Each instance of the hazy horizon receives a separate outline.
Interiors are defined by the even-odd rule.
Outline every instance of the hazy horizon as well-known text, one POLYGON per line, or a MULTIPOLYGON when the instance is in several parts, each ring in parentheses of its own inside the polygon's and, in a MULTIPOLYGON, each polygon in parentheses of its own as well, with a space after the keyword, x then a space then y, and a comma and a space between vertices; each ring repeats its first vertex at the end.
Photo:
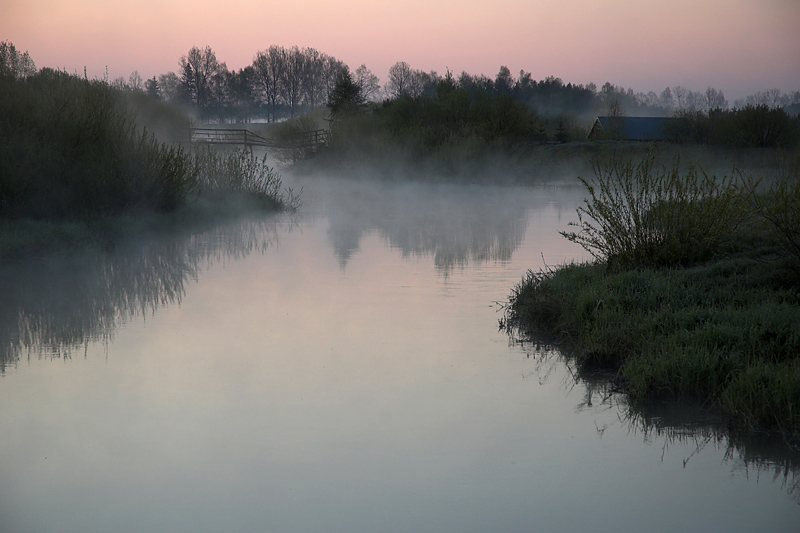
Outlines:
POLYGON ((4 16, 0 21, 0 39, 12 42, 21 51, 28 51, 38 67, 51 67, 82 74, 85 66, 89 78, 115 77, 127 78, 135 70, 145 79, 178 69, 179 59, 193 46, 210 46, 232 71, 249 65, 257 52, 272 45, 312 47, 345 62, 353 69, 364 63, 385 83, 390 65, 403 60, 417 70, 494 75, 504 64, 516 78, 522 68, 538 81, 552 75, 572 83, 614 84, 646 93, 678 85, 702 91, 709 86, 723 90, 729 102, 772 87, 785 92, 800 90, 800 31, 800 2, 793 0, 679 0, 669 3, 646 0, 565 0, 556 4, 523 0, 497 0, 491 3, 474 0, 410 1, 391 5, 361 0, 346 0, 337 3, 303 0, 283 4, 242 0, 234 6, 206 0, 141 0, 134 2, 101 2, 97 0, 1 0, 4 16))

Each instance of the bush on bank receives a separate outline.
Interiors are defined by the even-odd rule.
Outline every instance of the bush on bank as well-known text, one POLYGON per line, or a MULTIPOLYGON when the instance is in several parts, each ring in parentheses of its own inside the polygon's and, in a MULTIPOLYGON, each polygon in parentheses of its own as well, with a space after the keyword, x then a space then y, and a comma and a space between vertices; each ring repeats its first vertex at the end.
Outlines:
MULTIPOLYGON (((568 265, 527 275, 512 291, 503 324, 508 330, 565 342, 580 364, 615 369, 618 379, 633 400, 679 398, 699 400, 722 410, 737 427, 747 430, 780 430, 795 439, 800 438, 800 255, 795 247, 800 230, 800 187, 797 174, 787 175, 756 194, 752 179, 747 187, 728 181, 716 181, 714 193, 684 203, 670 200, 669 187, 651 187, 660 180, 645 180, 643 174, 653 173, 646 160, 607 191, 590 193, 580 226, 584 239, 576 239, 580 232, 565 235, 588 247, 597 259, 594 263, 568 265), (663 217, 676 217, 683 225, 678 243, 673 245, 659 231, 663 217), (734 212, 737 224, 728 231, 717 230, 713 218, 734 212), (667 241, 666 250, 659 251, 648 231, 651 217, 659 220, 652 232, 667 241), (644 197, 653 201, 638 212, 644 197), (709 210, 692 216, 693 210, 709 210), (688 207, 690 216, 680 218, 688 207), (638 184, 625 183, 626 176, 638 184), (637 224, 614 224, 639 220, 637 224), (628 202, 631 192, 636 202, 628 202)), ((695 183, 691 174, 682 183, 695 183)))
MULTIPOLYGON (((36 74, 20 79, 6 75, 0 76, 0 218, 48 220, 81 219, 110 216, 143 211, 170 212, 185 202, 191 193, 227 188, 265 198, 272 207, 283 206, 286 200, 281 194, 280 179, 265 163, 242 151, 216 155, 184 149, 181 145, 163 143, 137 122, 137 109, 130 107, 126 94, 100 81, 91 81, 50 69, 43 69, 36 74)), ((144 122, 153 123, 154 117, 144 117, 144 122)), ((144 110, 152 114, 152 105, 144 110)), ((169 129, 168 125, 160 124, 161 129, 169 129)))

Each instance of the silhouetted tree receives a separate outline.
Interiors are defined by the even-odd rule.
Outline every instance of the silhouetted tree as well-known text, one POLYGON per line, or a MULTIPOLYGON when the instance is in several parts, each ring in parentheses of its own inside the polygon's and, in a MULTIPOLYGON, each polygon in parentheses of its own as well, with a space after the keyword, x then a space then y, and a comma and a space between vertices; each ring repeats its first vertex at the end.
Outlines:
POLYGON ((403 96, 408 95, 411 90, 412 80, 412 71, 410 65, 404 61, 399 61, 392 66, 389 70, 387 83, 385 89, 389 97, 396 98, 403 96))
POLYGON ((373 100, 380 92, 379 78, 368 69, 365 64, 363 64, 357 68, 355 72, 354 82, 358 85, 365 100, 373 100))
POLYGON ((254 77, 253 81, 254 85, 254 92, 267 107, 267 113, 268 121, 276 121, 276 115, 277 107, 281 100, 281 79, 283 75, 284 61, 285 56, 283 48, 273 45, 267 50, 258 52, 253 62, 254 77))
POLYGON ((169 72, 158 77, 158 87, 161 98, 166 101, 173 103, 180 103, 183 99, 181 80, 175 72, 169 72))
POLYGON ((159 85, 156 77, 155 76, 151 79, 149 79, 145 82, 144 87, 146 93, 153 98, 160 99, 159 89, 159 85))
POLYGON ((285 101, 290 110, 290 116, 294 117, 297 108, 301 103, 303 92, 303 82, 306 64, 305 56, 297 46, 294 46, 288 50, 285 50, 284 67, 281 78, 281 84, 285 101))
POLYGON ((255 70, 251 65, 237 71, 231 71, 229 74, 228 85, 230 93, 229 101, 230 111, 235 121, 246 123, 250 121, 256 101, 253 89, 254 87, 255 70))
POLYGON ((515 83, 507 66, 501 66, 499 71, 495 79, 495 90, 497 94, 510 94, 515 83))
POLYGON ((143 80, 139 74, 138 70, 134 70, 130 75, 128 81, 128 85, 127 83, 129 89, 135 91, 140 92, 144 91, 144 87, 143 80))
POLYGON ((327 105, 330 109, 334 118, 358 114, 363 108, 366 103, 361 87, 354 81, 348 69, 344 68, 340 73, 336 84, 331 94, 327 105))
POLYGON ((303 102, 311 109, 316 108, 326 95, 324 93, 324 71, 325 55, 313 48, 305 48, 302 52, 305 58, 305 62, 302 77, 303 102))
POLYGON ((19 79, 23 79, 36 74, 37 70, 35 65, 28 52, 20 53, 13 44, 8 41, 0 42, 0 76, 8 76, 19 79))
POLYGON ((193 103, 201 112, 214 101, 215 82, 214 77, 220 73, 220 64, 210 46, 206 46, 203 50, 193 46, 186 55, 182 56, 179 63, 181 68, 181 81, 184 93, 190 103, 193 103))

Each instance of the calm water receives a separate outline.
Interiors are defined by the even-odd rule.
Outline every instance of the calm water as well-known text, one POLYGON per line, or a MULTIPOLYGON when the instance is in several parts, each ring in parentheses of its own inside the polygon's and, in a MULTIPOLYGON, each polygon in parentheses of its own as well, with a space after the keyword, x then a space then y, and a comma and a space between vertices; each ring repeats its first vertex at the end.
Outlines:
POLYGON ((583 251, 560 237, 582 199, 582 189, 553 185, 528 189, 307 181, 303 184, 305 205, 301 216, 249 219, 190 234, 173 233, 130 244, 112 254, 0 267, 0 532, 157 531, 676 531, 797 531, 800 527, 798 461, 773 442, 730 442, 711 416, 671 405, 635 412, 593 376, 578 376, 556 351, 511 342, 498 328, 499 304, 527 269, 584 257, 583 251))

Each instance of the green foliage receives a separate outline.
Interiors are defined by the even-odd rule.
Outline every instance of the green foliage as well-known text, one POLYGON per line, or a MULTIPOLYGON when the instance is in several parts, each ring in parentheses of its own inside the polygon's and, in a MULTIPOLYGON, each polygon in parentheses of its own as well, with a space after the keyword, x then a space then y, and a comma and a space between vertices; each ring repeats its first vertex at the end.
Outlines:
POLYGON ((497 156, 514 157, 532 143, 545 140, 544 126, 537 114, 507 95, 495 96, 479 93, 471 95, 465 90, 456 87, 451 78, 439 82, 436 98, 402 96, 373 107, 372 112, 333 117, 329 147, 316 164, 324 164, 327 168, 357 164, 377 166, 383 172, 430 172, 435 175, 460 173, 464 170, 475 172, 481 163, 497 156))
POLYGON ((36 218, 55 218, 105 215, 136 208, 170 209, 182 200, 194 185, 187 154, 178 149, 164 146, 150 135, 138 129, 120 92, 100 82, 91 82, 56 71, 44 69, 37 74, 21 80, 3 78, 0 82, 0 197, 0 216, 28 216, 36 218))
POLYGON ((680 111, 676 116, 682 120, 674 121, 667 126, 666 137, 673 142, 732 146, 742 148, 786 148, 797 147, 800 142, 800 117, 793 118, 782 108, 771 108, 765 105, 749 105, 743 108, 729 110, 713 109, 707 113, 700 111, 680 111))
POLYGON ((591 196, 578 211, 578 222, 570 224, 581 229, 577 232, 560 232, 566 239, 579 244, 596 258, 613 269, 662 265, 684 265, 708 258, 730 242, 739 226, 746 220, 748 212, 743 197, 755 186, 751 181, 738 186, 733 177, 717 179, 692 167, 684 174, 680 174, 678 165, 658 170, 654 168, 654 156, 651 151, 637 164, 616 155, 605 164, 595 163, 593 179, 580 178, 591 196))
POLYGON ((672 398, 695 398, 722 409, 734 423, 746 429, 778 429, 800 440, 800 253, 800 187, 797 172, 800 160, 794 159, 785 175, 772 183, 765 192, 755 193, 757 181, 747 176, 740 184, 729 178, 718 181, 690 170, 682 176, 675 169, 655 174, 650 153, 638 166, 615 157, 606 166, 597 166, 595 180, 583 180, 592 197, 579 209, 580 233, 563 233, 566 238, 581 244, 601 261, 590 264, 565 266, 540 273, 529 272, 511 294, 502 325, 508 329, 565 340, 581 365, 600 365, 617 370, 618 380, 633 399, 672 398))
POLYGON ((780 177, 771 184, 769 189, 764 195, 754 195, 751 200, 752 205, 756 212, 767 221, 769 225, 776 233, 776 238, 786 253, 794 258, 796 268, 800 271, 800 154, 795 154, 784 175, 780 177))
POLYGON ((770 253, 759 254, 749 251, 689 269, 646 269, 611 273, 598 264, 573 264, 543 273, 530 273, 512 290, 504 325, 511 331, 514 327, 548 341, 550 337, 569 343, 567 352, 581 364, 616 369, 618 381, 635 401, 659 398, 692 398, 717 407, 743 428, 779 429, 800 438, 800 376, 798 358, 800 351, 800 294, 794 289, 782 287, 780 280, 770 274, 781 268, 781 260, 770 253))
POLYGON ((354 81, 347 68, 343 68, 336 79, 336 83, 329 96, 327 107, 331 110, 331 115, 334 120, 343 116, 350 116, 359 114, 367 103, 360 88, 354 81))
POLYGON ((271 198, 273 204, 282 203, 278 179, 264 164, 246 160, 243 155, 194 155, 179 146, 163 143, 137 122, 137 109, 142 109, 145 122, 158 123, 164 136, 172 139, 189 122, 174 112, 160 113, 164 106, 142 95, 147 104, 134 110, 129 103, 130 95, 97 81, 89 81, 57 71, 43 69, 38 74, 22 79, 0 75, 0 217, 44 219, 91 218, 144 210, 170 211, 182 204, 189 193, 203 187, 222 188, 223 184, 231 189, 271 198), (222 166, 226 171, 220 176, 212 177, 211 173, 222 166))

